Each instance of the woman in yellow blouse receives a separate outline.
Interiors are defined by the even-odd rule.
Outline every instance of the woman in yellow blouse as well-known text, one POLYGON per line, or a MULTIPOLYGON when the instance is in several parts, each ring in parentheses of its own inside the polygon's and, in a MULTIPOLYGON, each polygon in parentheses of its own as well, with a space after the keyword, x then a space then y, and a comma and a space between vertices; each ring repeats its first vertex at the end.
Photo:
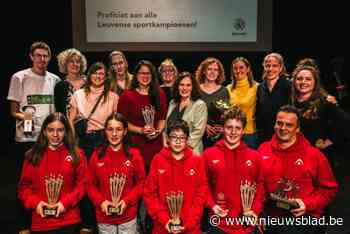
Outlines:
POLYGON ((231 75, 232 83, 227 86, 228 91, 230 96, 230 104, 238 106, 247 116, 247 124, 244 130, 244 135, 243 139, 247 145, 253 148, 258 148, 258 142, 256 133, 255 118, 255 114, 256 98, 257 88, 259 84, 254 80, 251 66, 249 61, 245 58, 241 57, 237 57, 232 61, 231 68, 231 75))

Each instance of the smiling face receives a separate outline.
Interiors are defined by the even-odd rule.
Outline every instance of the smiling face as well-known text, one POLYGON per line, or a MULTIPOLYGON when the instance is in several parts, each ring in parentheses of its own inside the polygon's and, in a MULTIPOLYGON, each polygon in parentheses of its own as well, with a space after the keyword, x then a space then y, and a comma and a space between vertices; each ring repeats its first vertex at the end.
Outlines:
POLYGON ((292 113, 282 112, 281 111, 277 113, 275 125, 274 128, 275 129, 276 137, 278 143, 289 143, 294 142, 296 138, 297 132, 299 132, 298 122, 298 118, 296 114, 292 113))
POLYGON ((298 72, 293 80, 294 82, 294 86, 297 91, 298 94, 301 95, 311 95, 315 87, 315 79, 311 71, 304 69, 306 70, 301 70, 298 72))
POLYGON ((282 71, 282 66, 280 62, 277 58, 273 56, 269 56, 264 63, 264 71, 266 76, 265 77, 266 80, 271 80, 278 79, 280 74, 282 71))
POLYGON ((214 82, 218 79, 220 70, 219 65, 215 62, 210 64, 209 64, 207 68, 206 68, 204 72, 205 78, 207 81, 211 82, 215 81, 214 82))
POLYGON ((65 129, 63 123, 59 122, 61 121, 56 120, 47 125, 47 126, 44 133, 47 138, 49 147, 56 148, 63 142, 65 134, 65 129))
POLYGON ((242 137, 244 132, 244 128, 242 123, 240 120, 234 119, 227 119, 224 125, 224 141, 226 145, 230 148, 234 148, 238 146, 242 137))
POLYGON ((248 78, 248 74, 250 70, 244 62, 240 60, 233 64, 233 74, 235 79, 237 80, 241 80, 246 79, 248 78))
POLYGON ((114 119, 110 119, 112 120, 109 120, 105 129, 105 134, 110 146, 114 149, 118 149, 121 147, 123 140, 123 139, 127 132, 127 129, 124 128, 123 123, 114 119))
POLYGON ((92 73, 91 76, 91 84, 94 88, 98 88, 103 86, 105 81, 106 73, 105 69, 101 68, 101 69, 96 70, 96 72, 92 73))
POLYGON ((122 56, 118 54, 111 56, 111 62, 113 69, 119 78, 120 77, 124 77, 128 66, 126 62, 122 56))
POLYGON ((150 84, 152 79, 152 74, 148 66, 142 64, 139 70, 136 75, 137 79, 138 82, 140 87, 143 88, 149 87, 150 84))
POLYGON ((48 51, 46 49, 38 48, 33 51, 33 54, 30 55, 30 57, 33 63, 33 68, 37 71, 41 73, 46 71, 48 65, 50 60, 50 56, 48 51))
POLYGON ((175 130, 171 131, 168 137, 169 146, 173 154, 177 155, 183 153, 183 152, 187 145, 187 137, 185 133, 184 133, 182 129, 173 129, 175 130))
POLYGON ((81 65, 81 61, 79 56, 78 55, 74 55, 70 57, 67 61, 67 73, 70 74, 76 75, 80 74, 81 65))
POLYGON ((165 85, 166 84, 170 84, 174 82, 176 77, 175 76, 175 72, 174 68, 170 65, 164 65, 162 68, 161 73, 161 77, 165 85))
POLYGON ((179 83, 179 93, 182 99, 190 98, 191 96, 192 91, 193 87, 192 85, 192 81, 190 77, 184 77, 179 83))

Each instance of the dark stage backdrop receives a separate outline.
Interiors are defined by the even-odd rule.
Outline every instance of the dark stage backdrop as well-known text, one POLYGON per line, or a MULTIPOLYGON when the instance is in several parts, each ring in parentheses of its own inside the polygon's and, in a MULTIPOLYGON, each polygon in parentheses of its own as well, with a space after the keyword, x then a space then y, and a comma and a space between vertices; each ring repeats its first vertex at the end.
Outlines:
MULTIPOLYGON (((28 49, 32 42, 39 40, 47 42, 52 49, 53 57, 49 66, 50 71, 59 74, 57 64, 56 55, 61 51, 72 46, 71 0, 59 0, 49 1, 15 1, 9 2, 7 7, 2 9, 3 17, 3 24, 2 39, 6 42, 2 46, 5 52, 2 57, 1 76, 1 131, 0 135, 6 147, 1 147, 2 155, 9 153, 9 145, 13 140, 14 122, 9 113, 9 106, 6 99, 11 75, 15 72, 31 65, 28 55, 28 49)), ((291 72, 297 60, 304 57, 311 57, 318 60, 322 74, 329 72, 331 59, 338 56, 345 57, 345 31, 348 27, 345 23, 344 5, 343 1, 327 1, 323 3, 311 1, 289 1, 275 0, 273 4, 273 51, 281 53, 285 58, 288 71, 291 72)), ((158 66, 164 58, 171 57, 181 71, 186 70, 193 72, 202 60, 209 56, 217 57, 221 60, 226 71, 226 77, 229 77, 231 59, 240 56, 247 57, 253 65, 255 78, 260 81, 262 58, 270 51, 252 52, 173 52, 171 47, 168 52, 125 52, 131 72, 137 62, 142 59, 148 59, 158 66)), ((106 61, 109 51, 95 53, 85 53, 89 64, 96 61, 106 61)))

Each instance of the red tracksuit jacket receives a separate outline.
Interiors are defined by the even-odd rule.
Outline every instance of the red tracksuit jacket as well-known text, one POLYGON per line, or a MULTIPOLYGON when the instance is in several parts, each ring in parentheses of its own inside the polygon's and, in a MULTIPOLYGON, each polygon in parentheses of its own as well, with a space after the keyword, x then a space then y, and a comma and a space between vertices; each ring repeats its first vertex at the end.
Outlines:
MULTIPOLYGON (((297 136, 297 140, 293 145, 288 148, 283 150, 277 145, 275 136, 272 137, 271 141, 263 143, 259 148, 262 158, 266 192, 269 193, 274 192, 277 186, 278 181, 283 177, 288 180, 294 182, 299 188, 296 192, 296 194, 287 194, 291 197, 302 199, 306 207, 306 213, 313 216, 318 217, 323 213, 323 209, 328 205, 335 196, 338 189, 338 185, 334 177, 330 166, 325 156, 316 148, 311 146, 304 136, 300 132, 297 136)), ((268 214, 276 217, 283 214, 282 210, 266 206, 268 214)))
MULTIPOLYGON (((225 207, 224 208, 229 210, 227 217, 234 218, 242 215, 242 208, 240 188, 241 181, 256 182, 256 192, 253 203, 252 209, 258 216, 261 212, 264 199, 263 183, 260 157, 257 151, 254 150, 247 147, 245 143, 241 141, 239 146, 231 151, 226 145, 223 140, 219 140, 214 146, 209 148, 204 151, 203 156, 205 160, 209 187, 210 192, 208 193, 207 204, 208 208, 210 208, 210 216, 213 215, 211 209, 215 204, 219 204, 223 201, 225 201, 225 207)), ((254 227, 251 226, 245 227, 236 223, 235 225, 229 224, 226 223, 225 219, 221 219, 220 225, 218 227, 222 230, 228 233, 249 233, 253 231, 254 227)))
POLYGON ((87 162, 81 150, 79 164, 74 165, 70 154, 65 146, 61 145, 58 149, 54 150, 47 148, 38 164, 35 166, 26 159, 24 163, 20 180, 18 186, 18 195, 20 199, 24 204, 27 209, 32 209, 32 225, 31 229, 34 231, 44 231, 57 229, 63 226, 79 223, 80 221, 80 213, 78 205, 79 202, 84 195, 86 190, 86 180, 87 162), (62 174, 64 181, 61 190, 59 200, 65 207, 66 211, 57 218, 55 217, 46 217, 42 218, 37 214, 35 210, 39 202, 42 201, 48 202, 45 187, 45 176, 50 175, 51 174, 62 174))
POLYGON ((146 180, 144 190, 144 200, 147 210, 154 222, 153 233, 156 234, 169 234, 164 227, 170 218, 167 206, 166 198, 166 194, 171 191, 182 191, 184 194, 184 199, 181 214, 182 225, 185 229, 184 234, 200 234, 200 221, 204 205, 206 199, 207 187, 204 163, 201 157, 194 155, 190 148, 185 148, 185 156, 180 160, 176 160, 171 156, 171 152, 169 148, 165 147, 152 160, 150 172, 146 180))
POLYGON ((95 207, 97 221, 98 223, 117 224, 121 224, 129 221, 135 218, 137 213, 137 204, 142 194, 143 186, 145 178, 145 170, 143 161, 139 151, 134 148, 128 148, 131 155, 130 159, 126 155, 124 149, 118 151, 114 151, 109 147, 108 147, 104 156, 100 159, 98 159, 98 155, 99 149, 95 150, 89 162, 88 179, 88 194, 95 207), (109 182, 109 176, 115 173, 122 173, 126 175, 126 182, 122 194, 121 199, 126 202, 127 207, 122 215, 115 215, 107 216, 101 209, 100 205, 106 200, 112 201, 109 182))

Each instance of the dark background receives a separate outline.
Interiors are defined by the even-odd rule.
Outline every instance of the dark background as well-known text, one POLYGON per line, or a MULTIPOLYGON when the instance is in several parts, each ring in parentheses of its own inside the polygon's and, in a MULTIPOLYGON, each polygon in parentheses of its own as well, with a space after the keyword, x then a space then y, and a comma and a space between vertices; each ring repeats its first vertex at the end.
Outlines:
MULTIPOLYGON (((13 233, 11 226, 3 230, 5 223, 11 224, 15 219, 13 209, 15 190, 15 178, 14 167, 12 158, 19 156, 10 154, 14 135, 14 121, 9 114, 9 106, 6 98, 8 93, 10 79, 13 73, 31 66, 28 54, 30 45, 35 41, 46 41, 52 49, 53 56, 48 70, 59 75, 57 64, 56 55, 65 49, 72 47, 71 0, 58 0, 36 1, 31 1, 16 1, 8 2, 2 6, 1 14, 3 25, 1 34, 2 40, 1 82, 0 87, 1 99, 1 139, 4 145, 0 149, 0 208, 1 212, 0 219, 0 233, 13 233)), ((349 21, 348 12, 345 12, 345 1, 301 1, 275 0, 273 12, 273 51, 280 53, 284 56, 288 72, 291 72, 298 60, 305 57, 311 57, 317 60, 320 66, 322 76, 326 76, 331 69, 330 62, 335 57, 341 57, 345 58, 347 22, 349 21)), ((243 56, 249 59, 253 67, 256 80, 260 80, 262 69, 261 63, 265 55, 271 51, 247 52, 172 52, 170 48, 168 52, 125 52, 126 56, 129 62, 129 68, 131 72, 138 60, 147 59, 153 62, 157 67, 164 58, 172 57, 179 70, 194 71, 201 61, 210 56, 216 57, 221 60, 226 71, 226 77, 229 76, 231 61, 238 56, 243 56)), ((332 228, 340 233, 350 233, 349 220, 350 213, 349 209, 350 199, 345 194, 349 192, 349 173, 344 172, 341 178, 347 184, 341 189, 344 195, 339 195, 335 203, 339 208, 338 217, 343 217, 347 226, 332 228)), ((97 61, 106 61, 109 51, 104 52, 85 53, 89 64, 97 61)), ((348 108, 350 103, 344 103, 344 108, 348 108)))

